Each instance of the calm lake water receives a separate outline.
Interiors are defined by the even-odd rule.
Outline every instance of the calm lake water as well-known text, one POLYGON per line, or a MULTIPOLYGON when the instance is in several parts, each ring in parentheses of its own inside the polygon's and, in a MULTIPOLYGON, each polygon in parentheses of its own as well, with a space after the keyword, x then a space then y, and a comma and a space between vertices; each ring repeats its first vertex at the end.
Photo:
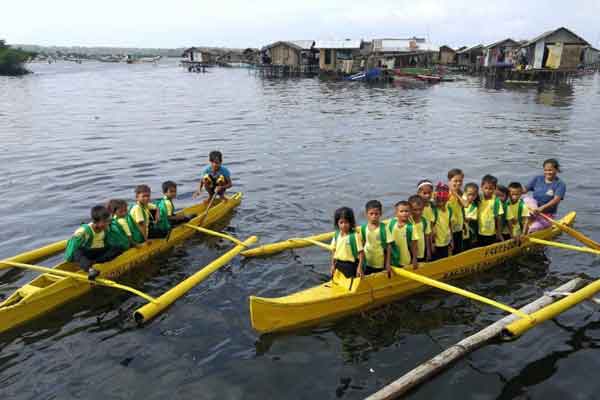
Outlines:
MULTIPOLYGON (((412 193, 418 179, 441 180, 449 168, 460 167, 466 171, 466 181, 478 181, 484 173, 495 173, 503 183, 516 179, 523 182, 541 171, 541 162, 548 157, 560 157, 569 191, 560 211, 577 210, 577 228, 600 240, 599 180, 600 77, 590 74, 568 85, 547 88, 493 89, 477 78, 431 86, 378 86, 313 79, 265 80, 246 70, 212 69, 206 74, 186 73, 172 61, 157 65, 66 64, 32 65, 35 74, 22 78, 0 78, 0 211, 3 223, 0 232, 0 258, 68 237, 95 204, 116 196, 131 199, 134 185, 147 182, 159 195, 160 183, 168 178, 180 183, 178 206, 192 204, 191 195, 210 150, 222 149, 236 188, 246 196, 227 228, 241 239, 257 233, 262 243, 331 230, 333 209, 346 204, 361 212, 366 199, 379 198, 390 215, 392 204, 412 193)), ((2 399, 268 399, 361 399, 448 346, 501 318, 502 312, 436 290, 330 324, 282 335, 261 337, 249 326, 248 295, 279 296, 316 285, 328 278, 327 255, 317 249, 304 249, 264 259, 236 260, 205 281, 149 325, 137 329, 129 315, 145 301, 109 290, 99 290, 32 324, 0 336, 0 391, 2 399)), ((412 399, 598 399, 599 383, 600 312, 590 304, 579 306, 511 343, 490 343, 408 396, 412 399)), ((523 258, 456 283, 461 286, 511 305, 521 306, 575 276, 600 277, 598 257, 550 249, 543 255, 523 258)), ((229 244, 198 236, 135 272, 127 281, 156 296, 225 252, 229 244)), ((7 296, 35 275, 24 271, 4 271, 0 273, 0 297, 7 296)))

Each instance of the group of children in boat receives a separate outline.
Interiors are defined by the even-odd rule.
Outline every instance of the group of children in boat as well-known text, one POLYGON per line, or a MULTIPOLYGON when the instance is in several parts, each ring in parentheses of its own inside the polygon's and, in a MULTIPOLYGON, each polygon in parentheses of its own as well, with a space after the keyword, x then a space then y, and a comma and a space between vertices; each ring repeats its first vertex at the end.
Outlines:
POLYGON ((435 261, 466 250, 510 239, 519 240, 530 231, 530 210, 522 196, 526 189, 518 182, 511 182, 507 187, 499 185, 496 177, 487 174, 482 178, 480 186, 475 183, 466 184, 463 191, 464 174, 459 168, 448 171, 448 183, 438 183, 435 187, 431 181, 423 180, 418 183, 416 194, 395 204, 395 217, 386 223, 381 220, 383 208, 378 200, 367 201, 365 208, 367 223, 357 228, 353 210, 347 207, 337 209, 334 216, 335 234, 331 244, 333 249, 331 268, 332 276, 336 269, 348 278, 386 271, 391 276, 391 265, 417 267, 420 262, 435 261))
MULTIPOLYGON (((130 205, 126 200, 112 199, 105 205, 94 206, 91 210, 91 222, 80 227, 69 240, 65 252, 65 260, 78 263, 81 269, 88 273, 88 278, 93 280, 101 273, 93 267, 93 264, 110 261, 128 249, 151 243, 151 239, 168 239, 171 230, 177 225, 189 222, 194 216, 175 213, 174 199, 177 195, 177 184, 172 181, 167 181, 162 184, 163 197, 157 201, 151 202, 151 188, 147 185, 140 185, 135 188, 135 203, 130 205)), ((209 154, 209 164, 203 171, 198 190, 194 193, 193 198, 198 197, 203 189, 207 191, 209 197, 206 201, 209 205, 215 194, 225 201, 225 191, 232 186, 230 171, 222 165, 222 154, 218 151, 214 151, 209 154)))

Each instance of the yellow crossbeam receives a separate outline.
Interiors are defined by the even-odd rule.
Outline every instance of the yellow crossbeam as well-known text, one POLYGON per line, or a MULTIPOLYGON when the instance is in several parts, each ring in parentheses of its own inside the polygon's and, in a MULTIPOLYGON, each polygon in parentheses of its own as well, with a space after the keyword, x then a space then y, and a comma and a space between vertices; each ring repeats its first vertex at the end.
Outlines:
POLYGON ((243 246, 248 249, 248 246, 238 239, 232 236, 219 232, 198 226, 190 224, 186 224, 185 226, 187 227, 206 234, 222 238, 230 241, 237 245, 243 246))
POLYGON ((7 265, 18 268, 26 269, 58 276, 71 278, 94 285, 104 286, 129 292, 143 298, 151 303, 157 304, 158 303, 156 299, 134 288, 124 285, 122 285, 110 280, 99 278, 94 279, 96 280, 89 280, 84 274, 54 269, 56 268, 51 268, 35 265, 13 262, 9 260, 1 260, 0 265, 7 265))
POLYGON ((555 247, 570 250, 582 252, 596 255, 600 255, 600 250, 595 250, 588 247, 576 246, 562 243, 534 238, 528 238, 530 242, 542 245, 555 247))
POLYGON ((308 238, 292 238, 288 240, 291 242, 303 242, 315 245, 324 249, 331 252, 333 250, 331 246, 326 244, 319 241, 308 238))
POLYGON ((600 243, 596 242, 582 233, 574 229, 551 218, 545 215, 540 213, 539 215, 546 220, 563 232, 568 234, 587 246, 591 248, 596 250, 600 250, 600 243))

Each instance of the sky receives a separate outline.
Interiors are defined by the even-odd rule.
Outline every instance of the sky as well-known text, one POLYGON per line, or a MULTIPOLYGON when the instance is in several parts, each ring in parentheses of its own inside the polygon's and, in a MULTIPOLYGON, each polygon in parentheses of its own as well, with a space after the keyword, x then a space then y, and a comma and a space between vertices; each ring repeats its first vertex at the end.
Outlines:
POLYGON ((541 1, 515 0, 451 0, 394 0, 360 1, 302 0, 298 2, 265 0, 223 0, 219 1, 191 0, 105 0, 101 1, 69 0, 6 1, 0 8, 2 15, 0 34, 8 43, 24 44, 76 46, 151 47, 173 48, 193 46, 258 47, 280 40, 360 38, 364 39, 417 36, 428 37, 434 44, 458 47, 464 45, 487 44, 509 37, 519 40, 531 38, 545 31, 563 26, 572 30, 596 46, 600 45, 600 0, 541 1))

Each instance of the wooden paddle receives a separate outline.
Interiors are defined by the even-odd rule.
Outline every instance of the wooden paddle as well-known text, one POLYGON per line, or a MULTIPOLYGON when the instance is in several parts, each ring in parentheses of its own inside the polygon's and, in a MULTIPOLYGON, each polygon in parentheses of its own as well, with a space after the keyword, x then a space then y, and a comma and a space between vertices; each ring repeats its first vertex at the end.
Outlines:
POLYGON ((216 190, 215 192, 211 198, 206 209, 204 213, 201 217, 198 223, 198 225, 202 225, 204 222, 204 221, 208 215, 209 212, 217 195, 216 190))
POLYGON ((586 236, 580 232, 545 215, 542 213, 538 213, 538 215, 545 219, 553 225, 555 226, 563 232, 568 234, 587 246, 596 250, 600 250, 600 243, 596 242, 590 238, 586 236))
POLYGON ((158 301, 154 298, 134 288, 128 286, 122 285, 110 280, 98 278, 94 280, 89 280, 85 275, 78 273, 66 271, 35 265, 14 262, 7 260, 1 260, 0 265, 7 265, 18 268, 26 269, 58 276, 72 278, 79 281, 89 283, 87 284, 104 286, 129 292, 138 296, 154 304, 158 304, 158 301))

